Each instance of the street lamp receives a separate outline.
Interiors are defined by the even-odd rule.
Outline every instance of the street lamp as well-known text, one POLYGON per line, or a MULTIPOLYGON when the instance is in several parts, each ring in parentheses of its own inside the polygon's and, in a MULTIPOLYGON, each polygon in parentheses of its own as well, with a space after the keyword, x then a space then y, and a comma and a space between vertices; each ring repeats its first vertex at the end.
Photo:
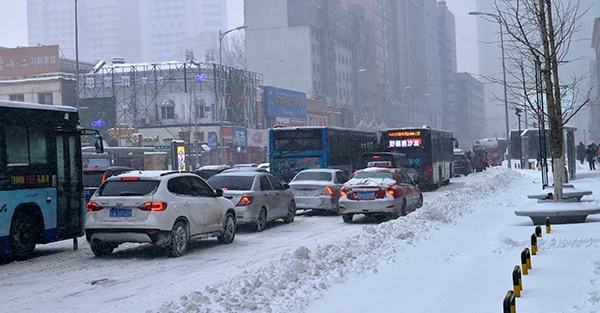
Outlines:
POLYGON ((505 120, 506 126, 505 124, 507 140, 508 162, 508 167, 511 168, 511 146, 509 130, 509 120, 508 109, 507 90, 506 71, 505 60, 505 54, 503 38, 503 29, 501 20, 500 16, 495 14, 475 11, 476 12, 469 12, 469 15, 482 16, 482 15, 491 17, 495 19, 498 23, 500 27, 500 34, 502 57, 503 79, 504 94, 505 114, 505 120))
MULTIPOLYGON (((215 92, 221 96, 219 101, 220 109, 220 126, 221 148, 221 164, 224 164, 226 151, 225 148, 225 142, 223 129, 224 123, 225 114, 224 91, 224 85, 219 78, 219 91, 215 92)), ((224 32, 219 31, 219 68, 218 72, 220 77, 220 73, 223 72, 222 67, 222 41, 225 36, 229 33, 237 30, 241 30, 247 28, 247 26, 243 25, 232 29, 230 29, 224 32)))

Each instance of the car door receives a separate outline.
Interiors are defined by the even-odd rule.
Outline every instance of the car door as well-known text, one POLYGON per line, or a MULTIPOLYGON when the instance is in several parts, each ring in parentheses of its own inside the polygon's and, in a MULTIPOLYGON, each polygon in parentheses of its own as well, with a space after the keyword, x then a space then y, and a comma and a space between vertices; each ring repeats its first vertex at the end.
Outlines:
POLYGON ((197 208, 197 200, 196 193, 193 188, 189 179, 187 176, 174 177, 168 181, 167 187, 170 193, 174 195, 166 210, 172 210, 176 216, 185 216, 190 221, 190 231, 193 235, 198 232, 198 226, 204 224, 204 219, 203 212, 197 208))
POLYGON ((213 231, 220 230, 224 223, 225 213, 227 208, 223 208, 218 198, 214 196, 214 190, 204 181, 200 177, 190 176, 190 180, 196 194, 196 200, 197 202, 194 208, 202 212, 203 220, 200 231, 201 232, 213 231))
POLYGON ((417 190, 417 186, 411 179, 407 174, 402 171, 398 171, 398 176, 400 183, 402 186, 406 191, 407 205, 408 203, 409 208, 414 208, 419 198, 419 193, 417 190))
POLYGON ((339 199, 340 191, 344 184, 348 179, 348 175, 343 171, 336 171, 334 176, 334 185, 332 186, 335 198, 339 199))
POLYGON ((266 206, 268 211, 267 215, 267 219, 271 220, 275 218, 280 214, 279 210, 276 196, 272 186, 267 176, 268 175, 258 175, 257 180, 258 178, 258 187, 261 191, 257 191, 257 196, 261 198, 261 202, 266 206))
POLYGON ((272 195, 271 197, 275 204, 277 208, 277 217, 284 217, 287 213, 287 209, 289 201, 292 196, 290 191, 286 190, 281 182, 279 182, 276 178, 271 175, 266 175, 268 179, 272 186, 273 190, 271 191, 272 195))

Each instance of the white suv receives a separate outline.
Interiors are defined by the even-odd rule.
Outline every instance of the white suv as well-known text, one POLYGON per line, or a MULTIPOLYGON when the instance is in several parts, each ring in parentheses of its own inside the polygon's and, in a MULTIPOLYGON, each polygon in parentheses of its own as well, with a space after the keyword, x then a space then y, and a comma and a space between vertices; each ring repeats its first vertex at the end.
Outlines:
POLYGON ((219 242, 229 244, 234 240, 236 227, 236 217, 233 202, 223 197, 222 190, 215 190, 196 174, 186 172, 152 171, 134 171, 111 177, 104 182, 86 205, 87 210, 85 228, 86 238, 96 256, 110 255, 118 245, 125 242, 152 243, 167 249, 169 256, 176 257, 183 255, 186 251, 191 236, 198 236, 202 238, 217 237, 219 242))

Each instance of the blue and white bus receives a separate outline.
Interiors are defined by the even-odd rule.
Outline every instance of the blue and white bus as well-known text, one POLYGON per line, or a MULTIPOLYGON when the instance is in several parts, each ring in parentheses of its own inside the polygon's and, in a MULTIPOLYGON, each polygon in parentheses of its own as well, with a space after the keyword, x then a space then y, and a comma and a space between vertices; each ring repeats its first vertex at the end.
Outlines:
MULTIPOLYGON (((0 261, 26 260, 32 256, 36 245, 72 238, 76 248, 76 238, 83 235, 85 207, 83 197, 81 145, 81 135, 99 135, 97 131, 80 128, 78 110, 72 107, 46 105, 18 102, 0 101, 0 261)), ((96 136, 97 151, 102 152, 101 137, 96 136)))
POLYGON ((318 127, 305 126, 301 127, 284 127, 270 129, 269 140, 269 149, 270 172, 281 181, 288 182, 301 170, 312 168, 334 168, 343 169, 350 175, 357 168, 360 155, 364 152, 374 151, 377 141, 377 133, 375 132, 333 127, 318 127))

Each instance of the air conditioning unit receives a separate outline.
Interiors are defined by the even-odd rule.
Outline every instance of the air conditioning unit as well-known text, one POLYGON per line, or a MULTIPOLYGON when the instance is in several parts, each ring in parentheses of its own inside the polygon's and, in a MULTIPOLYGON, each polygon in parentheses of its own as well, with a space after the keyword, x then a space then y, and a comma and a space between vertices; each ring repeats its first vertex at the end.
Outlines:
POLYGON ((140 124, 145 125, 151 124, 150 123, 150 118, 148 117, 144 117, 140 118, 140 124))

